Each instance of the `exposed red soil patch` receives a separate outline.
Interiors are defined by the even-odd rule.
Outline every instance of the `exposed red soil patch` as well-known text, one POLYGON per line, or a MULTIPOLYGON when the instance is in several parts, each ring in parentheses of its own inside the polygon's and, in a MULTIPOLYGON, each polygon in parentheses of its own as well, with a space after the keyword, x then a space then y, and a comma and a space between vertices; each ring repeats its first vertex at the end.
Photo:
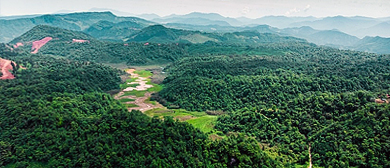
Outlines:
MULTIPOLYGON (((9 79, 13 79, 16 77, 9 71, 11 70, 12 72, 13 68, 11 64, 11 61, 9 60, 4 59, 0 58, 0 67, 2 75, 0 78, 2 80, 9 79)), ((20 68, 24 69, 26 68, 22 67, 20 68)), ((16 66, 17 64, 13 62, 15 65, 16 66)))
POLYGON ((20 42, 19 42, 14 45, 13 46, 15 49, 21 46, 24 46, 24 44, 20 42))
POLYGON ((12 51, 14 51, 12 50, 14 49, 6 44, 5 45, 6 47, 12 51))
POLYGON ((51 37, 46 37, 42 39, 37 41, 33 41, 32 44, 32 50, 31 48, 32 52, 30 52, 34 54, 38 53, 38 50, 42 47, 48 42, 54 38, 51 37))
POLYGON ((217 135, 213 134, 212 134, 209 136, 213 141, 217 140, 221 140, 224 138, 217 135))
POLYGON ((90 43, 90 41, 88 40, 76 39, 72 39, 72 42, 75 43, 90 43))
POLYGON ((375 98, 375 103, 381 104, 384 103, 389 103, 389 101, 388 100, 376 99, 375 98))

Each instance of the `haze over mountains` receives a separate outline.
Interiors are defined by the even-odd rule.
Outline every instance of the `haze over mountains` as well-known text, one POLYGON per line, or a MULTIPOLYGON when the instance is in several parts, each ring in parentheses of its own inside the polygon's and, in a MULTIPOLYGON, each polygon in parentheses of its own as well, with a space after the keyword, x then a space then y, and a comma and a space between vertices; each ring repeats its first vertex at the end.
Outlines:
MULTIPOLYGON (((127 41, 140 32, 146 33, 142 29, 152 25, 161 24, 168 28, 198 31, 205 33, 229 33, 245 31, 254 31, 260 33, 267 33, 276 34, 282 36, 291 36, 304 39, 312 43, 344 49, 351 49, 355 50, 379 53, 390 53, 390 17, 385 18, 353 17, 336 16, 323 18, 305 17, 267 16, 255 19, 251 19, 243 17, 237 18, 231 18, 222 16, 216 13, 203 13, 195 12, 184 15, 171 15, 163 17, 153 14, 146 14, 135 17, 129 17, 130 13, 117 11, 113 11, 115 14, 127 16, 125 17, 117 16, 110 12, 93 12, 62 14, 44 15, 37 16, 33 15, 26 16, 4 17, 0 17, 0 42, 8 42, 26 32, 37 25, 49 25, 71 30, 82 31, 94 37, 102 40, 117 41, 127 41)), ((203 36, 192 36, 190 41, 194 42, 205 42, 209 40, 203 36)), ((96 9, 90 11, 102 11, 106 9, 96 9)), ((155 42, 160 42, 165 41, 160 39, 155 42)), ((156 29, 146 29, 154 31, 156 29)))

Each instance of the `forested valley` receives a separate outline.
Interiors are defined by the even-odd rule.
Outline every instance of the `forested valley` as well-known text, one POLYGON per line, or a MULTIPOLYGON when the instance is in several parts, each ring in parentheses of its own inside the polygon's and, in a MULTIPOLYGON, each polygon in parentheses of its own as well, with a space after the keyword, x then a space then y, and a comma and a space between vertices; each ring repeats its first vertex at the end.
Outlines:
MULTIPOLYGON (((0 44, 0 58, 11 60, 15 79, 0 81, 0 167, 287 167, 304 167, 312 164, 316 167, 390 167, 390 108, 389 104, 390 84, 390 56, 318 46, 296 38, 250 32, 239 32, 223 34, 207 34, 207 38, 219 39, 195 43, 181 40, 193 32, 169 30, 160 26, 149 27, 151 32, 139 32, 126 42, 99 41, 86 33, 39 25, 7 44, 0 44), (129 111, 126 105, 113 98, 124 86, 132 84, 123 79, 126 71, 109 66, 118 64, 128 67, 155 66, 165 75, 161 84, 162 90, 153 94, 150 101, 157 101, 163 105, 165 110, 180 109, 196 113, 206 113, 216 118, 209 133, 202 131, 191 124, 170 116, 160 118, 147 115, 137 110, 129 111), (35 54, 31 53, 34 41, 52 37, 35 54), (24 44, 15 47, 19 42, 24 44)), ((200 33, 204 41, 205 33, 200 33)))
POLYGON ((165 86, 163 90, 153 97, 168 106, 200 111, 210 110, 215 111, 225 111, 226 113, 218 118, 215 128, 225 133, 234 132, 240 132, 256 138, 259 142, 298 163, 303 163, 309 159, 308 148, 311 147, 311 155, 315 165, 326 167, 386 167, 390 164, 389 159, 389 108, 388 104, 378 104, 373 101, 379 97, 386 98, 385 93, 389 93, 389 74, 390 56, 340 50, 300 44, 277 46, 279 51, 291 51, 282 56, 215 56, 188 58, 178 61, 167 67, 166 71, 170 74, 163 82, 165 86))
POLYGON ((105 92, 112 90, 119 89, 121 71, 101 64, 83 61, 76 61, 44 55, 20 54, 11 51, 2 44, 1 49, 1 57, 15 61, 18 65, 12 73, 17 77, 13 80, 0 80, 0 126, 1 130, 0 139, 0 165, 6 167, 233 167, 237 166, 274 167, 293 164, 270 152, 262 151, 256 140, 241 134, 217 141, 210 140, 207 135, 186 122, 175 121, 172 117, 167 117, 163 120, 149 117, 139 111, 130 112, 118 101, 105 92))

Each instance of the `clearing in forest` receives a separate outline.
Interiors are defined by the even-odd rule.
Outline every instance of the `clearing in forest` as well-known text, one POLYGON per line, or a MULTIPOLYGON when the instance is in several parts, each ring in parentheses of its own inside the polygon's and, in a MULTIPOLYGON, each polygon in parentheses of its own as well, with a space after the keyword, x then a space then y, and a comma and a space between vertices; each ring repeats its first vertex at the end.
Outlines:
POLYGON ((150 77, 152 76, 152 73, 145 71, 137 71, 134 69, 127 69, 126 71, 130 76, 131 78, 121 85, 122 91, 115 96, 115 98, 125 104, 129 111, 134 110, 139 110, 143 112, 151 109, 164 107, 158 103, 154 101, 150 101, 151 94, 160 90, 161 90, 161 86, 151 83, 150 77))
POLYGON ((130 79, 129 79, 123 84, 121 86, 122 91, 115 96, 115 98, 125 105, 129 111, 134 110, 139 110, 143 112, 147 115, 151 117, 157 116, 162 119, 165 116, 170 116, 178 120, 183 122, 187 122, 191 124, 195 127, 206 133, 210 133, 210 137, 214 139, 220 139, 225 137, 221 131, 217 131, 214 127, 217 121, 217 116, 209 115, 204 112, 193 112, 187 111, 183 109, 168 109, 155 101, 149 101, 152 93, 160 91, 163 87, 150 81, 153 74, 149 71, 143 70, 127 69, 126 72, 130 75, 130 79))
MULTIPOLYGON (((14 79, 15 77, 10 71, 14 70, 13 69, 12 65, 10 60, 8 60, 0 58, 0 68, 2 75, 0 78, 0 80, 10 79, 14 79)), ((25 69, 24 67, 20 67, 21 69, 25 69)), ((17 64, 13 62, 15 65, 16 67, 17 65, 17 64)))

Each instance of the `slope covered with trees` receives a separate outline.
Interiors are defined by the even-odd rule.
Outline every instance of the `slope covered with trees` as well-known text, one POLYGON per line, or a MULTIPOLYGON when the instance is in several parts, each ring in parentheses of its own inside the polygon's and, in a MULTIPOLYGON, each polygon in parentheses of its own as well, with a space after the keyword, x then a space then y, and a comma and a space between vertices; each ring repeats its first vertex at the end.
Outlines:
POLYGON ((27 68, 15 71, 16 79, 12 80, 0 80, 0 166, 11 167, 232 167, 236 166, 245 167, 274 167, 291 164, 269 152, 261 150, 256 141, 243 135, 229 137, 219 141, 212 141, 203 133, 189 124, 175 121, 171 118, 160 119, 150 118, 138 111, 128 112, 126 108, 107 94, 102 92, 119 88, 120 79, 117 74, 121 71, 92 62, 83 62, 37 55, 23 54, 7 55, 15 52, 9 51, 0 53, 2 58, 10 59, 27 68))
POLYGON ((115 23, 103 20, 105 21, 100 21, 92 25, 84 31, 86 33, 96 38, 101 40, 116 41, 121 42, 128 37, 133 34, 140 31, 144 26, 144 25, 131 21, 127 21, 116 23, 115 23))
POLYGON ((166 70, 170 75, 164 80, 164 89, 153 98, 173 108, 179 107, 191 110, 201 111, 208 110, 222 110, 228 113, 220 116, 215 127, 225 133, 234 132, 240 132, 256 138, 265 149, 270 148, 294 162, 302 164, 308 161, 310 152, 315 165, 327 167, 386 167, 390 164, 388 147, 389 137, 389 104, 377 104, 372 101, 380 94, 388 93, 390 88, 389 73, 390 56, 342 50, 297 43, 294 45, 290 44, 286 45, 276 44, 272 46, 278 51, 284 51, 285 55, 273 56, 216 56, 189 58, 182 59, 169 66, 166 70))
POLYGON ((17 37, 28 31, 34 27, 38 25, 45 25, 58 27, 64 29, 76 31, 80 31, 84 30, 88 28, 94 24, 100 21, 108 21, 116 23, 121 22, 129 21, 134 22, 145 27, 153 23, 142 19, 134 17, 120 17, 116 16, 110 12, 83 12, 79 13, 61 14, 45 15, 29 18, 21 18, 8 20, 4 20, 0 19, 0 29, 2 30, 0 33, 0 42, 8 42, 17 37))
MULTIPOLYGON (((272 43, 277 43, 282 46, 291 43, 306 43, 300 39, 289 37, 283 37, 271 34, 261 34, 253 32, 247 32, 227 33, 222 36, 215 34, 207 34, 206 42, 200 44, 188 43, 178 43, 132 42, 128 43, 100 41, 82 32, 66 30, 58 28, 43 25, 37 26, 11 42, 9 46, 17 45, 17 43, 23 43, 23 46, 19 46, 15 51, 26 52, 30 52, 33 41, 41 40, 46 37, 52 37, 52 39, 39 49, 38 53, 58 56, 81 61, 91 61, 105 63, 126 63, 132 65, 137 65, 163 63, 171 62, 187 57, 228 54, 247 55, 280 55, 284 54, 282 50, 276 49, 272 43), (85 42, 76 42, 72 39, 79 40, 88 40, 85 42), (218 42, 213 42, 212 38, 218 42)), ((194 35, 192 31, 188 31, 169 29, 159 26, 149 27, 150 31, 144 32, 143 37, 149 40, 150 37, 163 39, 169 41, 170 37, 165 36, 172 36, 172 42, 183 37, 182 35, 187 33, 186 37, 190 37, 190 41, 198 39, 199 35, 194 35), (156 35, 155 32, 160 32, 161 37, 156 35)), ((141 36, 136 36, 142 39, 141 36)))

